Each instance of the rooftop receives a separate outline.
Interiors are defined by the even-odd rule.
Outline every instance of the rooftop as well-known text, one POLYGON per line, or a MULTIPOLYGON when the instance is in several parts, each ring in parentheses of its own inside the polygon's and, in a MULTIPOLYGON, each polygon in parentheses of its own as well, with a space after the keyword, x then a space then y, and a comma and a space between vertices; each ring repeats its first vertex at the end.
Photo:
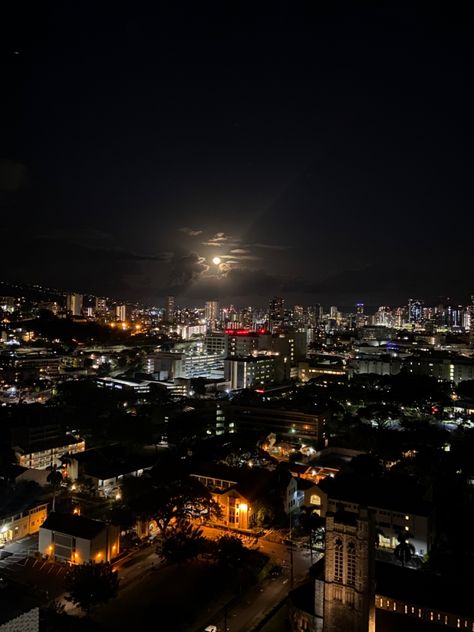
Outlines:
POLYGON ((394 599, 404 601, 421 606, 429 607, 449 613, 467 616, 474 616, 474 605, 472 599, 472 586, 470 581, 452 582, 431 573, 377 561, 376 566, 376 594, 389 596, 394 599))
POLYGON ((72 536, 90 540, 100 533, 107 525, 103 522, 90 519, 79 515, 71 514, 67 514, 51 512, 41 528, 65 534, 72 536))
POLYGON ((120 475, 124 475, 142 469, 152 467, 156 461, 156 457, 152 456, 134 454, 117 444, 113 444, 102 448, 95 448, 87 450, 81 453, 74 454, 73 457, 84 469, 86 475, 93 476, 99 479, 104 480, 120 475))
POLYGON ((381 478, 351 474, 342 474, 334 478, 328 477, 319 482, 319 487, 327 494, 329 499, 356 503, 367 507, 387 509, 400 512, 407 512, 420 516, 429 516, 432 511, 432 503, 426 500, 426 491, 413 481, 387 475, 381 478))

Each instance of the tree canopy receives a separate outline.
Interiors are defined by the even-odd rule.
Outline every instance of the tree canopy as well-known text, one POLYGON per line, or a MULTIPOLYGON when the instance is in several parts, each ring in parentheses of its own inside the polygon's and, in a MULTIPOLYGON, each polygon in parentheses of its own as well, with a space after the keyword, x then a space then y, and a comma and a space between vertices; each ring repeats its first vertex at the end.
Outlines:
POLYGON ((119 584, 118 572, 112 570, 111 564, 106 563, 98 564, 88 563, 80 565, 73 566, 66 576, 65 582, 65 586, 68 593, 68 600, 79 607, 89 615, 92 608, 97 605, 107 602, 117 596, 119 584))
POLYGON ((219 516, 221 510, 219 505, 213 500, 210 491, 194 478, 189 476, 163 478, 156 476, 145 476, 135 479, 131 478, 125 481, 122 490, 124 504, 133 510, 137 516, 148 519, 153 518, 156 522, 161 534, 165 533, 170 524, 174 521, 181 521, 198 516, 219 516))
POLYGON ((205 544, 205 539, 200 528, 192 525, 189 521, 184 520, 180 520, 169 528, 163 538, 159 551, 165 558, 169 562, 183 562, 195 558, 203 551, 205 544))

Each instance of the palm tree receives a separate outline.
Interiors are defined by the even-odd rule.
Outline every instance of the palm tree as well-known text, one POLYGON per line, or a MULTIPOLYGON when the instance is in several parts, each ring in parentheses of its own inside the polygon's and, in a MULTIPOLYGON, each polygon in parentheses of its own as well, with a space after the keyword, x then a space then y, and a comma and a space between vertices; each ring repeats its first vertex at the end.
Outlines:
POLYGON ((48 475, 46 480, 51 485, 53 489, 53 493, 52 510, 54 513, 55 507, 56 494, 63 479, 62 472, 58 469, 56 464, 53 465, 49 467, 50 471, 48 475))

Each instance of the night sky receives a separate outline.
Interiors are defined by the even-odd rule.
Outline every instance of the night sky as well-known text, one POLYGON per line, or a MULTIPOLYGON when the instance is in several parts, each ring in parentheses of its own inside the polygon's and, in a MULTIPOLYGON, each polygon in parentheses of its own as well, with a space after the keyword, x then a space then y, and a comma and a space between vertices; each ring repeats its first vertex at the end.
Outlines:
POLYGON ((473 289, 473 75, 474 27, 462 3, 420 3, 256 2, 102 2, 28 3, 17 0, 0 19, 2 90, 1 107, 0 180, 1 226, 0 277, 162 305, 164 295, 175 294, 181 304, 216 298, 236 304, 263 303, 273 294, 282 294, 291 302, 397 304, 414 295, 429 301, 447 295, 465 303, 473 289))

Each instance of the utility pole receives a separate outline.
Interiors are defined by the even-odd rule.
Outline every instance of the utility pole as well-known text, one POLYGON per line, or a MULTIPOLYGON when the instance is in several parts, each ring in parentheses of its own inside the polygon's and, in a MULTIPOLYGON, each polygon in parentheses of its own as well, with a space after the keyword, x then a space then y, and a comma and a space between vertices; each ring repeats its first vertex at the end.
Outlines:
POLYGON ((292 530, 292 513, 290 510, 290 565, 290 586, 292 590, 294 586, 294 573, 293 552, 292 530))

